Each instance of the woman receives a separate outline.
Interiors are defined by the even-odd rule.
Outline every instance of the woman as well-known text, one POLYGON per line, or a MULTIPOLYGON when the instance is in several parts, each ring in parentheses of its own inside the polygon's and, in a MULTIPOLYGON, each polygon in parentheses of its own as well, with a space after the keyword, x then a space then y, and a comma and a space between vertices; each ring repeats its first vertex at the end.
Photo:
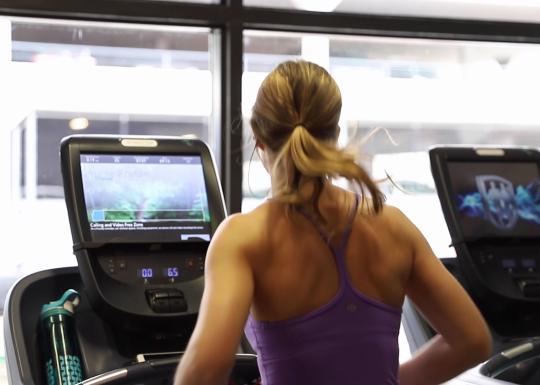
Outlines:
POLYGON ((337 147, 341 98, 337 84, 323 68, 305 61, 284 62, 267 76, 258 93, 251 120, 257 148, 265 166, 271 175, 272 197, 250 213, 230 216, 216 232, 207 253, 205 287, 198 321, 175 378, 175 385, 226 384, 244 328, 252 345, 257 351, 264 385, 326 385, 439 384, 487 358, 491 351, 491 338, 484 320, 466 293, 436 258, 422 234, 398 209, 384 204, 384 197, 364 170, 355 163, 353 157, 337 147), (398 341, 402 302, 407 294, 439 334, 408 362, 398 365, 398 341), (336 187, 330 180, 336 176, 343 176, 359 187, 358 194, 336 187))

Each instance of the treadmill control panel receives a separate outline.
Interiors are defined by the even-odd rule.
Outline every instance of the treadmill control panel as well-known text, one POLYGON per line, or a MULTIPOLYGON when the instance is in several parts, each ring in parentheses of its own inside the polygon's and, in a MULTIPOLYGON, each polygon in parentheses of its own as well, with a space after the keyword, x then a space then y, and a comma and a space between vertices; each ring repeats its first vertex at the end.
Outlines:
POLYGON ((199 278, 204 274, 204 258, 199 254, 195 254, 183 253, 179 255, 175 253, 167 254, 162 253, 154 255, 149 254, 147 255, 136 255, 122 254, 102 256, 99 257, 99 263, 104 273, 114 280, 135 286, 176 284, 177 283, 189 281, 199 278))
POLYGON ((531 298, 540 298, 540 255, 533 250, 529 249, 500 249, 490 249, 474 252, 472 256, 477 263, 478 270, 483 272, 483 277, 491 287, 497 287, 502 291, 513 296, 531 298))
POLYGON ((478 259, 481 265, 489 266, 490 265, 496 266, 509 275, 534 275, 538 272, 539 258, 535 255, 509 255, 496 251, 486 251, 478 253, 478 259))

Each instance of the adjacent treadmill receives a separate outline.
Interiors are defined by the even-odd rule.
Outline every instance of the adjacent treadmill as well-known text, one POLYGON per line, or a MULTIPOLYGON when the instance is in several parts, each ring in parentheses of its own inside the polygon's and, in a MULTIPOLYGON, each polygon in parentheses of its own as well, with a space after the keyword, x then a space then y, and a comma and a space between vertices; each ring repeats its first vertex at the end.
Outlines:
MULTIPOLYGON (((73 249, 79 266, 42 271, 23 278, 12 288, 6 300, 4 327, 9 384, 38 385, 46 384, 42 354, 39 348, 40 329, 39 316, 41 305, 58 298, 68 289, 78 290, 82 298, 75 314, 76 332, 87 384, 168 384, 195 325, 204 284, 203 279, 206 250, 215 231, 227 214, 213 159, 209 149, 202 141, 172 137, 109 136, 76 135, 65 138, 61 144, 61 162, 66 202, 73 241, 73 249)), ((240 385, 256 383, 258 378, 256 359, 246 342, 242 341, 230 382, 240 385)))
MULTIPOLYGON (((459 377, 473 384, 499 384, 503 383, 530 384, 540 383, 540 269, 540 154, 536 149, 524 148, 451 147, 433 147, 429 152, 432 172, 438 194, 457 258, 443 260, 444 264, 470 294, 489 324, 493 337, 495 355, 487 362, 459 377)), ((406 300, 403 316, 404 326, 412 351, 416 350, 435 334, 410 302, 406 300)))

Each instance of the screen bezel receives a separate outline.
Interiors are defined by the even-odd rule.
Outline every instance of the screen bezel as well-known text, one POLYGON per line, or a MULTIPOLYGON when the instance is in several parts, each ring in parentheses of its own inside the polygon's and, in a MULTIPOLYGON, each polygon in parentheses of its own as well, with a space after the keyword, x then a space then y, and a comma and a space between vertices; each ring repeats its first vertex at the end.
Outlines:
POLYGON ((97 241, 93 239, 87 214, 83 188, 81 166, 81 155, 87 154, 118 155, 200 156, 207 195, 210 217, 210 239, 226 215, 224 201, 213 158, 207 145, 199 140, 190 140, 172 137, 151 137, 158 144, 154 147, 139 147, 133 146, 127 147, 121 144, 123 139, 138 137, 124 136, 120 137, 112 136, 75 135, 63 139, 61 146, 62 170, 64 178, 64 187, 74 246, 89 247, 111 244, 122 243, 151 244, 161 243, 168 244, 209 243, 206 241, 196 240, 166 240, 159 242, 140 240, 123 240, 97 241))
POLYGON ((540 239, 540 237, 532 236, 517 237, 513 235, 479 236, 465 236, 460 218, 461 217, 455 196, 449 169, 448 164, 451 163, 479 162, 484 163, 523 163, 536 164, 540 175, 540 155, 535 149, 527 148, 504 148, 496 155, 481 155, 475 147, 436 147, 429 150, 432 173, 444 216, 448 226, 453 245, 464 242, 481 242, 485 241, 489 242, 506 241, 510 240, 515 241, 540 239))

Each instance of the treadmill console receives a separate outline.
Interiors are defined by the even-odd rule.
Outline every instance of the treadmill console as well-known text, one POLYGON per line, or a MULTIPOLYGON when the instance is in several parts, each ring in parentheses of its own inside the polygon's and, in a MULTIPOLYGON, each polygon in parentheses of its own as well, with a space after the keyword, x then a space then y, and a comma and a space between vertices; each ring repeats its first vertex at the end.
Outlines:
POLYGON ((524 322, 522 329, 525 335, 540 330, 537 324, 540 319, 540 313, 535 309, 540 303, 540 255, 538 251, 540 244, 540 155, 538 151, 528 148, 484 148, 462 147, 438 147, 430 150, 430 160, 435 183, 459 263, 476 300, 486 316, 494 315, 493 323, 504 333, 503 326, 515 322, 524 322))
POLYGON ((192 322, 197 314, 203 287, 204 259, 209 242, 218 225, 225 217, 225 208, 213 160, 209 149, 203 142, 172 137, 157 137, 76 135, 65 138, 61 145, 61 158, 66 200, 74 247, 82 279, 93 307, 105 318, 121 323, 128 319, 131 325, 173 328, 184 328, 182 321, 192 322))

